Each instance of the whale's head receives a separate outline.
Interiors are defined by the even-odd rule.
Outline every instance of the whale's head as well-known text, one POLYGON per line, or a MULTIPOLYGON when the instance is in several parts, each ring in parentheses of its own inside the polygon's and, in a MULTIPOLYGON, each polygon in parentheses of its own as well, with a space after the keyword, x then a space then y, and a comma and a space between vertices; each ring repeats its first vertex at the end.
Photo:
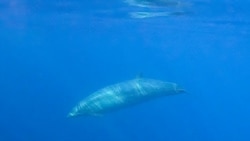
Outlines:
POLYGON ((76 107, 75 107, 68 113, 67 117, 70 117, 68 118, 72 117, 76 117, 80 115, 79 112, 78 108, 76 107))
POLYGON ((94 116, 98 115, 96 116, 102 115, 97 113, 96 113, 91 110, 88 105, 85 104, 87 103, 82 102, 84 103, 80 103, 76 106, 68 113, 67 117, 70 118, 82 116, 94 116))
POLYGON ((70 118, 72 118, 82 116, 95 116, 99 117, 103 115, 99 113, 96 113, 88 111, 84 110, 86 111, 80 109, 77 107, 75 107, 75 109, 74 107, 70 113, 68 113, 67 117, 70 118))
POLYGON ((82 105, 81 103, 79 104, 72 109, 68 114, 67 117, 70 117, 68 118, 73 117, 77 117, 85 114, 85 109, 82 105))

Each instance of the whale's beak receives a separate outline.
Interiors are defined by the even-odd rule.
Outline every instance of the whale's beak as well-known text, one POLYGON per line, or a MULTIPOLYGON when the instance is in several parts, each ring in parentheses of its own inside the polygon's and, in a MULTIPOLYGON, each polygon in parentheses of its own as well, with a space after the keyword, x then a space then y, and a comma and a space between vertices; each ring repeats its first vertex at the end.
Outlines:
POLYGON ((67 119, 68 118, 74 117, 74 114, 70 113, 67 115, 67 119))

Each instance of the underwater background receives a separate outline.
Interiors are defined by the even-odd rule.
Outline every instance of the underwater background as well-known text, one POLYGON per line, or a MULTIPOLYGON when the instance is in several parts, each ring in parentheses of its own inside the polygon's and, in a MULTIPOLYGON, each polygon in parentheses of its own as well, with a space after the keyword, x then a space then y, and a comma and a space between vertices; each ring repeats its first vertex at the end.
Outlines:
POLYGON ((250 119, 250 21, 249 0, 192 0, 172 1, 173 3, 160 6, 164 0, 132 0, 128 1, 116 0, 105 1, 97 0, 88 1, 72 0, 0 0, 0 141, 72 141, 76 140, 93 141, 185 141, 250 141, 250 119), (99 89, 112 84, 136 78, 141 72, 145 78, 150 78, 177 83, 187 90, 186 94, 164 97, 106 114, 100 117, 90 117, 67 118, 67 114, 80 100, 99 89))

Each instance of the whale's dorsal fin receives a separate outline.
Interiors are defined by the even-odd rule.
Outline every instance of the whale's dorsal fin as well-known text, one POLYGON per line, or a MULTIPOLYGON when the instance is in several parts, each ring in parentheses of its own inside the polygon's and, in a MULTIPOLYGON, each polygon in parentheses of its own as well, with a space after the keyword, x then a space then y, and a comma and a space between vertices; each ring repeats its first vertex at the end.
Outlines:
POLYGON ((136 79, 142 79, 143 77, 143 75, 140 71, 140 73, 136 75, 136 79))

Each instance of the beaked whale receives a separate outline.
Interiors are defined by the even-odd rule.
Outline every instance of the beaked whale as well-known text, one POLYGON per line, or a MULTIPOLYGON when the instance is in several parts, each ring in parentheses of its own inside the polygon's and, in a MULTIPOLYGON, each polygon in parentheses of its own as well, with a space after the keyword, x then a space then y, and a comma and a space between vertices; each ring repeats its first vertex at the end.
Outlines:
POLYGON ((141 78, 137 78, 135 79, 123 82, 108 86, 95 92, 84 99, 77 105, 76 105, 68 115, 68 117, 74 117, 82 115, 100 115, 107 112, 117 109, 143 102, 152 99, 163 96, 173 95, 185 92, 185 90, 179 87, 176 83, 160 81, 160 80, 149 79, 141 78))

